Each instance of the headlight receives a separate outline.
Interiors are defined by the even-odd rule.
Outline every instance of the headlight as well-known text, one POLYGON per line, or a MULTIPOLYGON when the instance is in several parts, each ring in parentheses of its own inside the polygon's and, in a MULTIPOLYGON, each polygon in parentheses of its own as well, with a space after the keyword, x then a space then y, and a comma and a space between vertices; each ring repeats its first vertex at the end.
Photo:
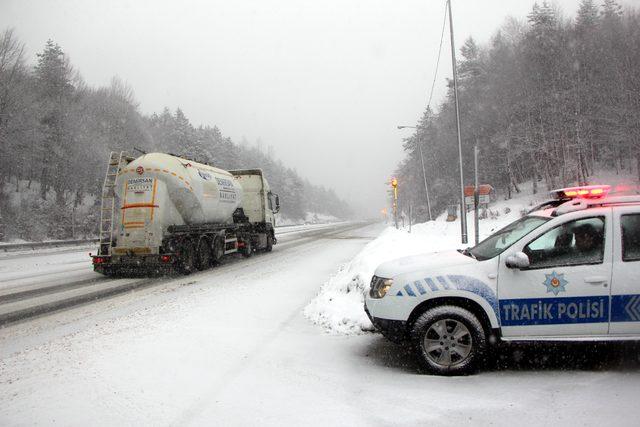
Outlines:
POLYGON ((378 299, 383 298, 393 283, 393 279, 381 278, 382 277, 373 276, 371 281, 370 292, 369 294, 371 298, 378 299))

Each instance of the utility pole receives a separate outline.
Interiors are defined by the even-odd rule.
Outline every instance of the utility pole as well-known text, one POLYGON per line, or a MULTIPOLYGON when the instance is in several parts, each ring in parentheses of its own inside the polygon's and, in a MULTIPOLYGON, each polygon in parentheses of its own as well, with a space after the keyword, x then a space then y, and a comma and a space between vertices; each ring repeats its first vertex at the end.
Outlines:
POLYGON ((421 128, 417 127, 417 142, 419 150, 421 161, 422 169, 424 184, 426 195, 427 205, 429 217, 429 221, 432 221, 432 214, 430 205, 430 201, 428 188, 427 183, 426 174, 423 155, 422 148, 420 133, 420 129, 421 128))
POLYGON ((474 149, 474 164, 475 168, 474 175, 474 186, 475 184, 474 193, 474 229, 475 245, 479 244, 479 189, 478 166, 478 147, 477 140, 474 149))
POLYGON ((396 177, 392 178, 391 183, 393 190, 393 210, 395 225, 396 229, 398 229, 398 195, 397 191, 398 183, 397 179, 395 178, 396 177))
POLYGON ((458 143, 459 159, 460 185, 461 231, 461 242, 464 244, 468 244, 466 209, 465 205, 463 168, 462 155, 460 120, 457 84, 457 67, 455 55, 455 49, 453 23, 451 8, 451 0, 447 0, 450 28, 450 32, 452 64, 454 88, 454 94, 456 118, 457 139, 458 143))

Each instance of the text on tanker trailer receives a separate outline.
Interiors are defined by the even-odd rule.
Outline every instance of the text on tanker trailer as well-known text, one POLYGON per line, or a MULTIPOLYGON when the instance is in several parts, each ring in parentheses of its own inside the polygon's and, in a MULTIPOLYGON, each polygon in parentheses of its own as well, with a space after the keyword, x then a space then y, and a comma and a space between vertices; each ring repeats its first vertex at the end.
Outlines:
POLYGON ((184 273, 205 269, 227 254, 239 252, 248 257, 256 250, 271 251, 276 241, 274 232, 275 215, 279 210, 279 197, 270 191, 268 183, 260 169, 251 169, 227 171, 183 158, 163 153, 150 153, 134 159, 121 152, 111 152, 103 188, 100 227, 100 245, 98 254, 93 257, 94 270, 107 275, 122 272, 157 271, 176 269, 184 273))

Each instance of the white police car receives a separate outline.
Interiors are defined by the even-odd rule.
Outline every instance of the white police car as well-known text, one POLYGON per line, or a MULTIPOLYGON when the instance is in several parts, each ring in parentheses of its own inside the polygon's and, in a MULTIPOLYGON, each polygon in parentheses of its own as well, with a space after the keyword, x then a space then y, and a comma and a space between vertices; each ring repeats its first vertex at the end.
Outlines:
POLYGON ((371 282, 371 289, 365 300, 365 309, 376 328, 393 341, 411 341, 426 369, 436 374, 463 374, 473 371, 486 353, 488 345, 497 341, 550 340, 573 341, 640 340, 640 196, 609 196, 609 186, 590 186, 555 190, 555 199, 538 206, 527 215, 495 233, 474 247, 466 250, 405 257, 384 263, 377 268, 371 282))

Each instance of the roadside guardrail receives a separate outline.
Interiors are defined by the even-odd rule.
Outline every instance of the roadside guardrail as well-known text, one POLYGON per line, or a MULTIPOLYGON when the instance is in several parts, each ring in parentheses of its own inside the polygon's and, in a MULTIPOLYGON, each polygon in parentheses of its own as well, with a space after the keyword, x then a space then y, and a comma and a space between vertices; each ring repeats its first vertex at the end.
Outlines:
POLYGON ((99 239, 96 238, 92 239, 86 239, 64 240, 56 241, 38 242, 34 242, 10 244, 0 244, 0 252, 6 252, 24 250, 33 250, 38 249, 71 246, 99 243, 99 239))
MULTIPOLYGON (((97 237, 90 239, 85 239, 63 240, 40 242, 13 243, 5 244, 0 243, 0 252, 10 252, 24 250, 32 250, 81 245, 96 244, 100 241, 97 237)), ((301 230, 315 226, 328 225, 332 225, 332 223, 325 224, 320 224, 288 225, 276 226, 276 232, 278 229, 297 228, 301 230)))

